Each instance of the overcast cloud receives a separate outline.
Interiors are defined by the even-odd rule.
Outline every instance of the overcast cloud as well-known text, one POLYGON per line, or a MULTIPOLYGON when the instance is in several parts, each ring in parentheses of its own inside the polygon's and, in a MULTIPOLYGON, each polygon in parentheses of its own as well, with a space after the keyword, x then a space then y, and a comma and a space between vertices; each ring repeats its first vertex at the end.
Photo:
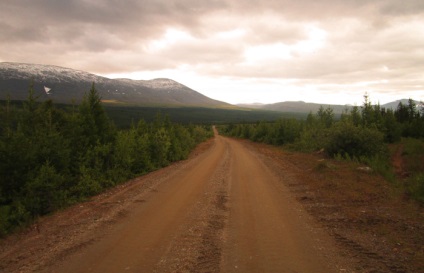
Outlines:
POLYGON ((392 100, 411 97, 417 100, 424 100, 424 0, 255 0, 211 0, 207 1, 191 0, 128 0, 124 1, 74 0, 61 1, 51 0, 14 0, 0 2, 0 61, 52 64, 86 71, 111 77, 129 77, 139 79, 166 77, 176 80, 210 97, 232 103, 243 102, 271 102, 297 100, 326 103, 361 103, 365 92, 369 93, 373 101, 387 102, 392 100))

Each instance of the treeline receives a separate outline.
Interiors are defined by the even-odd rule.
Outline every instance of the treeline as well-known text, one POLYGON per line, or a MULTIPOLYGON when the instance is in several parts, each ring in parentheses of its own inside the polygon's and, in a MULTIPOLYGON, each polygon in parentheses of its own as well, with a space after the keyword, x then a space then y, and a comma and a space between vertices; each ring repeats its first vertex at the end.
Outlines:
POLYGON ((352 157, 371 156, 378 155, 383 149, 384 143, 398 142, 402 137, 424 138, 424 110, 417 107, 412 99, 407 105, 400 103, 396 110, 382 108, 380 105, 372 105, 366 94, 363 106, 355 106, 350 110, 345 110, 337 119, 331 107, 325 108, 321 106, 317 113, 309 113, 306 120, 292 119, 281 119, 274 122, 264 122, 224 125, 219 127, 221 133, 230 136, 249 139, 253 141, 276 145, 288 144, 297 150, 308 152, 324 149, 331 156, 339 155, 352 157))
MULTIPOLYGON (((249 139, 256 142, 261 142, 274 145, 285 145, 290 148, 303 152, 322 151, 332 157, 353 160, 368 164, 375 170, 390 179, 390 166, 387 144, 397 142, 403 137, 424 138, 424 110, 416 105, 414 101, 410 99, 407 105, 400 103, 395 110, 382 108, 378 105, 372 105, 366 94, 363 105, 354 107, 350 110, 346 110, 340 117, 336 118, 331 108, 321 107, 317 113, 309 113, 306 120, 288 119, 281 119, 275 122, 260 122, 252 124, 232 124, 219 126, 220 133, 229 136, 249 139)), ((417 174, 418 180, 414 178, 414 185, 408 189, 424 201, 424 183, 422 174, 417 174)))
POLYGON ((282 113, 270 111, 257 110, 230 109, 195 107, 159 107, 133 106, 125 105, 121 106, 117 105, 104 104, 105 111, 118 128, 128 128, 131 124, 132 120, 137 120, 141 118, 146 121, 151 121, 155 119, 155 114, 158 112, 171 117, 171 121, 183 124, 223 124, 233 122, 254 122, 262 120, 266 120, 270 121, 278 119, 282 117, 297 117, 302 118, 307 115, 297 114, 282 113))
POLYGON ((154 122, 147 123, 142 120, 127 130, 117 130, 105 112, 94 84, 79 106, 74 106, 70 112, 57 108, 51 101, 37 102, 31 86, 28 98, 19 109, 6 102, 0 107, 0 235, 6 234, 16 227, 27 223, 37 217, 54 211, 98 193, 104 189, 115 185, 128 179, 165 166, 174 161, 185 159, 196 145, 213 135, 210 126, 178 125, 170 122, 168 118, 158 115, 154 122))

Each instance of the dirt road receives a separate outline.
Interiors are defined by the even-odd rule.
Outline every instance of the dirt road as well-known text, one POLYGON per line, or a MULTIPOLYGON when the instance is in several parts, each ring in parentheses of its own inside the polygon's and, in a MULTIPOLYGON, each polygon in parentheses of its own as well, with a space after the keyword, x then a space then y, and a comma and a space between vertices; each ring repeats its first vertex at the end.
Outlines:
POLYGON ((334 262, 329 263, 319 252, 319 240, 325 238, 324 234, 319 234, 318 230, 311 229, 311 225, 306 218, 300 207, 280 182, 264 164, 244 147, 234 140, 225 140, 231 148, 232 152, 230 178, 230 209, 228 231, 228 238, 223 257, 223 272, 234 272, 236 268, 240 272, 335 272, 334 262))
POLYGON ((302 208, 286 187, 281 178, 268 167, 255 152, 236 140, 216 136, 209 147, 191 159, 134 181, 120 190, 99 197, 83 206, 72 208, 61 217, 57 215, 45 221, 40 233, 35 233, 18 247, 10 247, 0 254, 0 258, 4 263, 0 269, 9 272, 181 272, 350 272, 337 250, 333 240, 302 208), (45 247, 36 245, 37 239, 40 244, 47 242, 45 247), (18 250, 23 251, 20 257, 16 258, 18 250), (25 243, 29 252, 24 254, 25 243), (57 231, 52 228, 54 224, 58 226, 57 231))

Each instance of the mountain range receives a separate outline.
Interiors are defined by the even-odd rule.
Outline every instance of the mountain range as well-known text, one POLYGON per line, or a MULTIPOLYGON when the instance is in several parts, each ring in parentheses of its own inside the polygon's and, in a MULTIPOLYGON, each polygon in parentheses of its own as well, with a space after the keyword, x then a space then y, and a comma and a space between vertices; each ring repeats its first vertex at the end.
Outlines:
MULTIPOLYGON (((325 108, 329 107, 332 108, 335 114, 340 114, 347 110, 351 110, 353 106, 351 105, 329 105, 314 103, 309 103, 301 101, 286 101, 270 104, 261 104, 257 103, 249 104, 239 104, 236 106, 247 108, 262 110, 276 111, 280 112, 301 113, 310 113, 308 112, 316 113, 322 105, 325 108)), ((400 103, 407 105, 409 100, 407 99, 401 99, 403 100, 398 100, 381 105, 379 106, 382 108, 395 110, 400 103)), ((419 101, 414 101, 418 107, 423 107, 419 101)))
POLYGON ((190 88, 173 80, 164 78, 149 80, 111 79, 86 72, 62 67, 49 65, 1 62, 0 65, 0 99, 6 99, 9 95, 11 100, 25 100, 28 96, 28 92, 29 86, 32 80, 35 95, 41 100, 51 99, 56 102, 65 103, 77 102, 81 101, 85 93, 89 91, 94 81, 96 89, 103 101, 114 103, 122 103, 135 105, 152 106, 175 106, 218 107, 226 107, 230 106, 229 104, 209 98, 190 88))
POLYGON ((317 112, 321 106, 325 107, 330 106, 336 114, 342 113, 345 109, 349 109, 353 106, 345 105, 326 105, 315 103, 309 103, 301 101, 284 101, 286 102, 281 102, 270 104, 260 104, 256 103, 252 104, 238 104, 239 107, 243 107, 248 108, 264 110, 283 112, 302 113, 317 112))
MULTIPOLYGON (((232 108, 236 106, 220 101, 214 100, 182 84, 170 79, 164 78, 149 80, 111 79, 86 72, 62 67, 49 65, 1 62, 0 67, 0 101, 9 98, 13 100, 26 100, 28 96, 28 89, 32 80, 35 94, 40 100, 51 99, 56 102, 65 103, 77 103, 81 101, 85 93, 89 91, 94 81, 97 90, 103 101, 111 103, 141 106, 203 107, 214 108, 232 108)), ((352 105, 326 105, 315 103, 309 103, 301 101, 287 101, 270 104, 240 104, 235 108, 243 108, 290 113, 302 113, 317 112, 321 105, 325 107, 330 106, 336 115, 351 109, 352 105)), ((381 105, 381 107, 395 109, 400 102, 407 104, 408 100, 404 99, 381 105)), ((415 101, 417 105, 421 104, 415 101)))

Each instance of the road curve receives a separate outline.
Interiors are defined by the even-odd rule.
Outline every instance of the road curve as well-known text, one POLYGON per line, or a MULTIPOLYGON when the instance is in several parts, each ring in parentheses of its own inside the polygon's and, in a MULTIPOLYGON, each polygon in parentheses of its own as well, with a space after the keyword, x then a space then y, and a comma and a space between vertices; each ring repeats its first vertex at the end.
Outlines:
POLYGON ((331 258, 320 250, 320 245, 324 242, 327 247, 332 245, 331 239, 323 230, 316 226, 302 209, 300 204, 291 196, 279 177, 275 175, 255 153, 239 141, 216 135, 213 145, 203 153, 167 177, 147 198, 133 207, 129 213, 107 231, 104 236, 73 253, 45 269, 45 272, 220 272, 338 272, 331 258))

